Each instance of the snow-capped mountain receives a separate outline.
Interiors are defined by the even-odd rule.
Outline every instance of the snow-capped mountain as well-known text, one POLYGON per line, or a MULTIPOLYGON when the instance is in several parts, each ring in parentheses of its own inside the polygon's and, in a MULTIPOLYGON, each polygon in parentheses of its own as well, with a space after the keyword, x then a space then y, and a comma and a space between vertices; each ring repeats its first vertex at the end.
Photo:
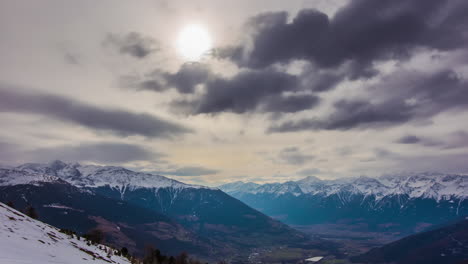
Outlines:
POLYGON ((120 190, 124 192, 127 188, 132 190, 140 188, 174 188, 178 189, 185 188, 209 188, 207 187, 187 184, 162 176, 139 172, 135 172, 121 167, 109 166, 81 165, 78 163, 65 163, 61 161, 54 161, 48 164, 41 164, 27 163, 11 169, 1 169, 0 172, 9 177, 4 177, 0 174, 1 179, 0 180, 0 185, 15 185, 22 181, 25 182, 32 181, 35 176, 40 180, 45 181, 52 181, 59 178, 79 187, 86 187, 93 188, 107 186, 120 190))
MULTIPOLYGON (((126 242, 136 250, 144 250, 144 241, 152 240, 159 247, 172 245, 173 250, 187 251, 201 257, 209 257, 214 254, 223 255, 249 254, 248 248, 264 247, 286 243, 300 243, 309 241, 305 235, 255 210, 218 189, 184 183, 161 176, 138 172, 119 167, 85 165, 55 161, 48 164, 26 164, 12 168, 0 168, 0 201, 6 202, 11 201, 21 204, 22 208, 31 202, 47 222, 62 227, 69 224, 73 224, 70 229, 84 231, 89 230, 94 225, 119 226, 119 233, 112 228, 117 243, 126 242), (169 219, 155 219, 159 215, 169 219), (122 232, 126 239, 118 239, 122 232), (142 222, 144 218, 151 222, 142 222), (148 216, 154 216, 152 221, 148 216)), ((160 248, 166 251, 171 248, 160 248)))
POLYGON ((261 184, 237 182, 219 186, 219 188, 238 199, 270 216, 279 218, 288 224, 301 225, 331 223, 338 221, 358 222, 377 229, 392 227, 397 232, 411 230, 421 225, 436 224, 468 215, 468 175, 433 173, 411 173, 409 174, 387 175, 376 178, 365 177, 330 180, 324 180, 314 177, 308 177, 301 180, 282 183, 261 184))
POLYGON ((39 184, 45 182, 49 182, 60 181, 60 178, 56 177, 56 176, 39 172, 31 171, 25 171, 20 169, 14 168, 0 168, 0 186, 4 186, 24 184, 39 184))
POLYGON ((218 187, 228 193, 249 193, 253 194, 262 193, 268 193, 278 195, 282 195, 288 193, 297 196, 307 194, 328 196, 339 193, 349 192, 366 196, 372 195, 378 200, 388 196, 397 195, 407 195, 411 198, 429 198, 438 200, 448 200, 452 198, 461 199, 468 197, 468 175, 433 173, 415 173, 411 174, 385 175, 378 178, 371 178, 362 176, 358 178, 349 178, 334 180, 324 180, 311 176, 298 181, 291 181, 283 183, 259 184, 251 183, 235 182, 220 186, 218 187))
POLYGON ((110 263, 121 264, 129 264, 130 262, 126 258, 112 254, 113 250, 103 245, 88 245, 84 239, 78 240, 76 236, 73 237, 62 233, 56 228, 31 218, 9 207, 0 202, 0 238, 0 263, 28 263, 43 264, 52 263, 75 264, 85 263, 106 264, 110 263))

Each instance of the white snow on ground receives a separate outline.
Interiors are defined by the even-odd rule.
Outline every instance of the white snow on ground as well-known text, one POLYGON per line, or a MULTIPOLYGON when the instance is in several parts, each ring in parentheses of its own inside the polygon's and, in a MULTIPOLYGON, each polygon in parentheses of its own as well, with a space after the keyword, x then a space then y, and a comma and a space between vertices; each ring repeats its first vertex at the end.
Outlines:
POLYGON ((56 228, 28 217, 0 202, 0 263, 4 264, 47 264, 51 263, 60 264, 107 264, 111 263, 120 264, 130 264, 128 260, 122 257, 113 255, 109 256, 103 249, 108 247, 101 245, 102 250, 95 246, 88 246, 82 237, 79 241, 74 235, 74 238, 62 233, 56 228))
POLYGON ((324 258, 325 257, 319 256, 315 257, 309 258, 304 261, 308 262, 317 262, 324 258))

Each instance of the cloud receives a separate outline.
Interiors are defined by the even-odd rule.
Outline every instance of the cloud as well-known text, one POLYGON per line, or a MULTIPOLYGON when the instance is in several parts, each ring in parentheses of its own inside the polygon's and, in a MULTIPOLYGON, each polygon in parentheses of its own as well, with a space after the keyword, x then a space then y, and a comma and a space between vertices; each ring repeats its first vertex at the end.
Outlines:
POLYGON ((173 73, 156 70, 142 78, 139 78, 135 76, 127 76, 122 79, 122 85, 135 88, 139 90, 150 90, 159 92, 174 88, 179 92, 185 94, 194 92, 197 85, 202 84, 215 77, 208 66, 208 65, 201 63, 184 63, 177 72, 173 73))
POLYGON ((413 135, 407 135, 397 140, 397 143, 404 144, 414 144, 418 143, 422 141, 421 138, 413 135))
POLYGON ((121 54, 125 54, 140 59, 144 58, 148 56, 152 53, 158 50, 158 42, 154 39, 150 37, 141 34, 137 32, 131 32, 125 35, 108 34, 103 43, 104 46, 109 46, 118 50, 121 54))
MULTIPOLYGON (((33 92, 22 92, 5 89, 6 85, 1 85, 0 90, 0 112, 7 112, 24 113, 38 115, 42 115, 53 119, 75 124, 95 130, 108 131, 120 136, 138 135, 157 138, 169 138, 191 132, 191 130, 182 126, 148 114, 140 113, 134 113, 118 109, 110 109, 91 105, 68 98, 55 95, 33 92)), ((11 90, 15 87, 7 87, 11 90)))
POLYGON ((410 55, 414 48, 424 47, 442 50, 454 49, 465 46, 468 35, 459 33, 467 29, 468 19, 464 13, 468 6, 466 1, 417 0, 413 1, 398 0, 388 1, 359 0, 351 1, 331 18, 319 11, 311 9, 302 10, 289 22, 287 12, 274 12, 261 14, 250 19, 246 25, 251 40, 242 45, 220 49, 218 53, 220 57, 229 58, 241 66, 251 68, 264 68, 276 63, 286 63, 296 60, 308 60, 324 68, 336 67, 346 62, 352 61, 356 69, 350 77, 368 76, 377 73, 372 68, 372 63, 379 60, 396 59, 405 59, 410 55))
POLYGON ((316 168, 310 168, 312 169, 308 169, 302 170, 297 172, 296 174, 300 176, 311 176, 319 174, 323 173, 322 172, 322 171, 316 168))
POLYGON ((436 147, 442 149, 451 149, 464 148, 468 147, 468 133, 464 131, 456 131, 444 136, 439 138, 423 137, 412 135, 407 135, 397 140, 396 142, 402 144, 408 144, 415 145, 415 144, 428 147, 436 147))
POLYGON ((291 165, 303 165, 312 160, 315 158, 314 156, 301 153, 301 151, 296 147, 288 147, 290 148, 285 148, 279 152, 278 158, 282 161, 287 163, 291 165))
POLYGON ((16 145, 8 142, 4 142, 0 141, 0 162, 3 162, 8 163, 13 162, 18 158, 19 154, 19 146, 16 145))
POLYGON ((186 177, 191 176, 201 176, 217 174, 219 170, 208 169, 208 168, 197 166, 189 166, 187 167, 182 167, 174 170, 164 171, 157 172, 157 174, 169 175, 178 176, 182 176, 186 177))
POLYGON ((135 161, 150 161, 154 162, 164 156, 163 154, 151 152, 139 146, 130 144, 120 143, 84 143, 86 144, 75 145, 70 145, 48 148, 40 148, 25 153, 25 158, 30 161, 46 162, 52 160, 61 160, 72 161, 105 163, 123 163, 135 161))
POLYGON ((52 160, 64 160, 72 162, 79 162, 114 163, 118 164, 135 161, 146 161, 157 162, 166 155, 150 151, 137 145, 115 142, 103 142, 93 143, 87 142, 79 144, 68 145, 64 145, 53 147, 45 147, 32 149, 28 146, 22 146, 15 144, 0 142, 0 161, 8 163, 29 162, 48 162, 52 160))
POLYGON ((74 65, 80 65, 81 63, 79 56, 70 52, 65 52, 64 57, 64 59, 67 64, 74 65))
POLYGON ((379 85, 367 87, 367 99, 342 99, 335 102, 333 111, 326 117, 314 117, 293 121, 287 121, 270 126, 268 131, 274 133, 291 132, 309 130, 346 130, 358 128, 375 128, 399 125, 413 120, 429 118, 443 111, 468 108, 468 95, 466 87, 468 83, 453 71, 445 69, 434 73, 424 73, 416 71, 399 71, 383 78, 379 85))
POLYGON ((302 90, 298 77, 269 68, 257 71, 242 71, 231 78, 214 77, 208 80, 205 84, 205 93, 192 100, 180 100, 173 102, 173 107, 184 110, 192 114, 231 112, 240 114, 243 113, 256 111, 261 112, 295 112, 312 108, 319 103, 319 98, 314 95, 308 95, 298 96, 293 93, 298 92, 302 90), (291 92, 291 95, 285 95, 286 92, 291 92))
MULTIPOLYGON (((331 90, 343 81, 374 76, 379 73, 374 67, 375 63, 390 60, 401 61, 410 58, 417 48, 445 50, 455 50, 463 47, 467 40, 466 34, 459 34, 454 28, 464 31, 468 26, 468 20, 459 9, 468 8, 464 1, 416 0, 410 2, 401 0, 387 1, 358 0, 351 2, 331 17, 319 11, 310 9, 302 10, 290 20, 286 12, 264 13, 248 19, 246 33, 251 40, 241 45, 219 48, 216 53, 219 57, 230 59, 242 68, 233 77, 225 77, 213 73, 205 63, 184 64, 178 71, 171 73, 158 70, 142 78, 130 78, 126 85, 142 89, 160 92, 173 88, 182 94, 197 95, 175 100, 171 105, 178 113, 197 114, 231 112, 239 114, 252 112, 273 113, 292 113, 315 108, 321 101, 317 93, 331 90), (278 63, 287 64, 298 60, 308 62, 301 74, 295 75, 284 72, 276 67, 278 63), (196 93, 196 87, 201 87, 202 93, 196 93)), ((441 89, 433 90, 393 88, 398 90, 398 97, 388 93, 375 98, 384 98, 379 102, 370 101, 367 97, 361 100, 339 99, 334 105, 336 111, 328 117, 315 117, 273 125, 269 132, 287 132, 313 129, 342 130, 402 124, 422 116, 416 106, 407 105, 402 98, 439 96, 438 100, 445 100, 440 93, 441 89)), ((441 73, 439 81, 426 77, 431 89, 445 81, 449 86, 453 80, 441 73)), ((390 91, 391 81, 386 80, 390 83, 381 85, 390 91)), ((433 109, 432 114, 439 112, 445 108, 433 109)), ((430 110, 425 116, 431 116, 430 110)), ((448 92, 444 97, 451 97, 448 92)), ((445 99, 452 101, 455 97, 445 99)))
POLYGON ((309 85, 302 81, 299 77, 271 68, 256 70, 243 70, 229 78, 213 73, 207 64, 199 63, 186 63, 181 66, 179 70, 173 73, 156 70, 142 78, 135 76, 127 76, 122 78, 122 85, 126 87, 132 87, 138 90, 149 90, 160 92, 173 88, 182 94, 193 94, 192 99, 179 99, 172 102, 172 108, 178 112, 189 114, 199 114, 231 112, 240 114, 250 112, 281 113, 291 113, 313 108, 320 103, 319 97, 310 93, 303 93, 309 89, 309 85), (195 93, 197 85, 203 86, 202 93, 195 93))
POLYGON ((468 159, 468 154, 464 153, 452 154, 446 154, 433 153, 414 157, 407 157, 409 156, 402 157, 396 161, 396 167, 406 169, 404 170, 423 171, 431 171, 451 173, 468 173, 468 163, 466 162, 468 159))
POLYGON ((272 125, 267 131, 274 133, 292 132, 306 130, 346 130, 358 127, 363 128, 368 127, 385 126, 403 123, 408 121, 411 117, 412 108, 401 103, 393 102, 388 102, 381 104, 374 104, 367 101, 352 101, 342 100, 334 103, 335 111, 329 116, 322 119, 315 118, 309 119, 304 119, 297 121, 287 121, 277 125, 272 125))

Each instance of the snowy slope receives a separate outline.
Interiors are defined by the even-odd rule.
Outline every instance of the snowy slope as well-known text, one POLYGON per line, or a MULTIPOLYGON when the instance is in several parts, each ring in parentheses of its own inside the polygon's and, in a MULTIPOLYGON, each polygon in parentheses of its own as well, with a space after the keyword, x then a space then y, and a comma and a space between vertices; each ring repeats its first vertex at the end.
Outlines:
POLYGON ((39 182, 48 182, 60 179, 78 187, 88 187, 93 188, 105 186, 109 186, 117 189, 124 193, 126 189, 133 190, 140 188, 165 188, 167 187, 176 189, 193 188, 198 189, 203 188, 210 189, 207 187, 187 184, 161 176, 146 173, 136 172, 120 167, 109 166, 81 165, 77 163, 66 163, 59 161, 55 161, 48 164, 31 164, 33 163, 24 164, 14 168, 0 168, 0 186, 24 184, 39 182))
POLYGON ((52 175, 46 174, 40 172, 28 171, 24 171, 19 169, 13 168, 0 168, 0 186, 10 185, 31 184, 37 184, 43 182, 52 182, 61 180, 57 177, 52 175))
MULTIPOLYGON (((10 208, 4 204, 0 202, 0 263, 17 264, 46 264, 50 263, 69 264, 79 264, 86 263, 107 264, 111 263, 122 264, 126 264, 131 263, 126 259, 116 255, 109 256, 105 251, 98 248, 98 246, 88 246, 83 239, 78 240, 60 232, 57 228, 51 226, 30 218, 19 212, 10 208)), ((101 249, 107 247, 100 245, 101 249)))
POLYGON ((411 198, 428 198, 438 200, 448 200, 453 198, 464 199, 468 197, 468 175, 433 173, 411 173, 409 174, 387 175, 377 178, 364 177, 354 178, 348 178, 336 180, 322 180, 315 177, 310 177, 297 181, 291 181, 283 183, 273 183, 260 185, 252 183, 237 182, 219 186, 220 189, 231 194, 249 193, 251 194, 268 193, 277 195, 290 194, 297 196, 305 194, 328 196, 341 193, 356 194, 367 196, 373 196, 378 200, 388 196, 403 195, 407 195, 411 198))

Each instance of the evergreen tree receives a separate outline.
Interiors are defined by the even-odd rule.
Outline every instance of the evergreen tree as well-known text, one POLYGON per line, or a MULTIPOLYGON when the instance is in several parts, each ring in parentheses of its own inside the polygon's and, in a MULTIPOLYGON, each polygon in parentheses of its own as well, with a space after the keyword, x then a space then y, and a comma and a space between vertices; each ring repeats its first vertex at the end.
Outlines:
POLYGON ((129 253, 127 248, 126 247, 122 247, 122 250, 121 248, 120 252, 122 255, 122 256, 126 257, 128 254, 129 253))
POLYGON ((85 238, 90 241, 94 244, 99 244, 103 242, 104 238, 104 234, 102 230, 98 229, 94 229, 88 232, 88 233, 84 235, 85 238))
POLYGON ((28 206, 25 210, 25 214, 30 217, 34 219, 38 219, 39 217, 39 216, 34 207, 30 206, 28 206))

